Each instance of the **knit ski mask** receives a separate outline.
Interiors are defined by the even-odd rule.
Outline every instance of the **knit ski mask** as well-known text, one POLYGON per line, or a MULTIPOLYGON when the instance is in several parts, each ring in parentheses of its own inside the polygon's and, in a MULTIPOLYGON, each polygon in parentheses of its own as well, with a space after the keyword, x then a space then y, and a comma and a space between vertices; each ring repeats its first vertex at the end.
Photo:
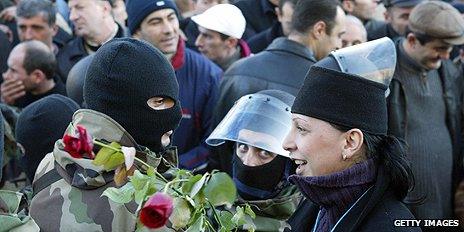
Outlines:
POLYGON ((180 104, 178 99, 179 91, 177 80, 172 66, 159 50, 145 42, 129 38, 123 38, 113 40, 105 44, 96 52, 93 60, 89 67, 84 86, 84 100, 89 108, 106 114, 122 125, 134 138, 139 144, 147 147, 154 152, 162 152, 161 138, 163 134, 176 128, 181 118, 180 104), (173 107, 162 110, 154 110, 147 104, 148 100, 156 96, 173 99, 175 103, 173 107))

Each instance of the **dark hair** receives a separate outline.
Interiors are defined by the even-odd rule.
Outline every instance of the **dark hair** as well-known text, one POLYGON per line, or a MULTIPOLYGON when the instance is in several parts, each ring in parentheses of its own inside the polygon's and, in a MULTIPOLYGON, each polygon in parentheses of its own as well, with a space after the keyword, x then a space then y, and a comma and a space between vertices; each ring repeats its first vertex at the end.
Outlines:
POLYGON ((31 18, 41 14, 44 19, 50 26, 55 25, 56 21, 56 9, 52 2, 48 0, 22 0, 24 1, 20 1, 17 7, 16 12, 17 17, 26 18, 31 18))
POLYGON ((293 6, 296 6, 299 0, 280 0, 278 6, 279 10, 282 11, 284 4, 288 2, 291 3, 293 8, 295 7, 293 6))
POLYGON ((38 69, 42 71, 45 75, 47 79, 52 79, 55 73, 56 67, 56 59, 54 53, 49 50, 45 50, 43 47, 37 46, 37 43, 42 43, 38 41, 26 41, 28 42, 23 42, 25 47, 25 53, 24 57, 23 66, 27 73, 27 74, 31 74, 34 70, 38 69))
POLYGON ((303 0, 298 2, 294 9, 295 9, 292 18, 292 28, 297 32, 304 34, 308 32, 314 24, 315 24, 319 21, 323 21, 327 25, 326 29, 326 33, 330 34, 332 30, 335 25, 335 21, 337 13, 337 8, 340 3, 336 0, 303 0))
MULTIPOLYGON (((394 136, 386 135, 375 135, 362 131, 364 138, 364 143, 367 147, 366 156, 369 158, 374 158, 377 164, 383 166, 387 172, 390 186, 398 200, 402 200, 406 197, 407 193, 413 189, 414 185, 414 177, 408 160, 406 156, 405 143, 394 136)), ((340 131, 345 132, 351 129, 351 128, 330 123, 334 128, 340 131)))

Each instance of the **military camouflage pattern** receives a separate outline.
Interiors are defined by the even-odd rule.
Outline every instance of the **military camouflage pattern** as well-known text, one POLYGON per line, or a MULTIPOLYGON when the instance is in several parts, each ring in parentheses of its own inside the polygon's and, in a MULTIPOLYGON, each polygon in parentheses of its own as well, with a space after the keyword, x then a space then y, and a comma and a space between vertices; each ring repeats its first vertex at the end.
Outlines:
POLYGON ((0 232, 6 231, 19 232, 35 232, 39 231, 39 228, 32 218, 27 215, 25 210, 20 210, 20 207, 23 197, 22 193, 4 190, 0 190, 0 232))
MULTIPOLYGON (((0 110, 2 113, 2 118, 4 137, 3 157, 1 157, 0 163, 2 166, 0 169, 1 170, 3 166, 7 165, 11 159, 19 159, 22 154, 21 149, 17 145, 15 137, 15 127, 18 116, 20 111, 18 108, 9 106, 0 102, 0 110)), ((0 176, 1 178, 1 173, 0 176)))
MULTIPOLYGON (((136 223, 135 213, 137 206, 134 202, 123 205, 118 204, 101 195, 106 188, 115 186, 113 179, 113 171, 107 172, 101 167, 93 165, 89 159, 75 159, 63 150, 62 140, 58 140, 52 153, 47 154, 40 164, 35 175, 34 182, 54 167, 63 178, 51 184, 35 195, 32 200, 30 208, 30 215, 43 231, 84 231, 88 232, 95 231, 134 231, 136 223)), ((75 125, 83 125, 93 138, 119 142, 123 146, 138 147, 133 138, 116 122, 104 114, 86 109, 77 111, 73 116, 73 120, 65 132, 74 136, 75 125)))
POLYGON ((290 185, 290 186, 282 190, 280 194, 273 199, 253 201, 246 201, 239 199, 236 205, 240 205, 244 203, 248 203, 257 216, 253 221, 256 227, 256 231, 268 231, 270 232, 283 231, 285 228, 290 227, 286 221, 295 211, 299 203, 303 197, 295 185, 290 185))

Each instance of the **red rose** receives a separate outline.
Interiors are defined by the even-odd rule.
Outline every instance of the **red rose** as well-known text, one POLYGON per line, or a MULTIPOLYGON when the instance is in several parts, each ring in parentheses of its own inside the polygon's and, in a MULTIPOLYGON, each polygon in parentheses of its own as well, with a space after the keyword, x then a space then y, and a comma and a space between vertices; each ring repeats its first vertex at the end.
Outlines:
POLYGON ((151 196, 145 204, 140 213, 140 220, 146 227, 154 229, 159 228, 165 225, 171 214, 173 210, 173 200, 168 194, 158 192, 151 196))
POLYGON ((77 138, 69 135, 68 134, 64 135, 63 140, 64 146, 64 150, 69 153, 72 157, 77 158, 83 158, 85 154, 88 158, 93 159, 94 157, 92 149, 93 149, 93 144, 91 136, 87 133, 86 129, 83 126, 77 125, 77 132, 78 136, 77 138))

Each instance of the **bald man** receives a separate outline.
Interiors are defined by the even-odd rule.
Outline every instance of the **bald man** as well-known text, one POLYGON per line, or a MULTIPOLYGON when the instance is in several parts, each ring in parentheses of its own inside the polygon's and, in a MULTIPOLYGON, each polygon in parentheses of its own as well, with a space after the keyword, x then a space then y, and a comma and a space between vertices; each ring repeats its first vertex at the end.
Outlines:
POLYGON ((346 32, 341 36, 342 40, 342 46, 343 48, 362 43, 367 41, 367 32, 364 26, 361 21, 356 17, 351 15, 347 15, 346 17, 345 24, 346 32))
POLYGON ((18 107, 23 108, 33 102, 51 94, 57 94, 66 95, 65 87, 59 78, 55 78, 56 62, 55 56, 49 47, 40 41, 33 40, 20 43, 12 50, 8 58, 8 67, 7 71, 3 73, 3 82, 1 85, 1 101, 6 104, 18 107))

